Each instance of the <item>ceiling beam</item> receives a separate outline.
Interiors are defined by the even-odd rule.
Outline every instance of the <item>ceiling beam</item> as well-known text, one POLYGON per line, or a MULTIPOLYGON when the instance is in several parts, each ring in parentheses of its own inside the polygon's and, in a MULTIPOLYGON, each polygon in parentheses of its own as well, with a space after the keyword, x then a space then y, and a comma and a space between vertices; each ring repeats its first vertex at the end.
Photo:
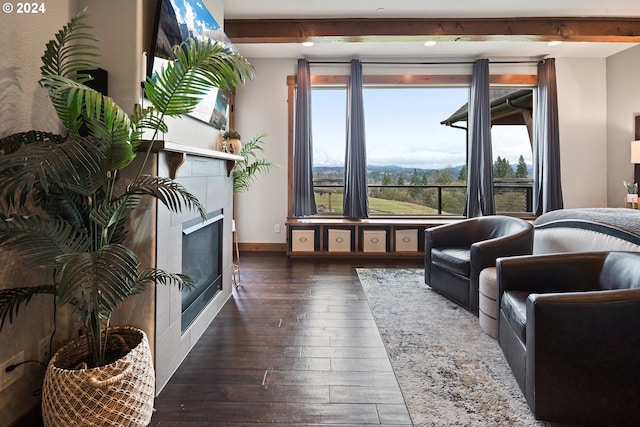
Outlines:
POLYGON ((535 18, 374 18, 312 19, 226 19, 224 28, 225 32, 233 43, 296 43, 304 41, 328 41, 351 42, 378 41, 413 41, 427 38, 439 41, 487 41, 491 40, 536 41, 548 41, 555 40, 579 42, 640 42, 640 18, 634 17, 551 17, 535 18))

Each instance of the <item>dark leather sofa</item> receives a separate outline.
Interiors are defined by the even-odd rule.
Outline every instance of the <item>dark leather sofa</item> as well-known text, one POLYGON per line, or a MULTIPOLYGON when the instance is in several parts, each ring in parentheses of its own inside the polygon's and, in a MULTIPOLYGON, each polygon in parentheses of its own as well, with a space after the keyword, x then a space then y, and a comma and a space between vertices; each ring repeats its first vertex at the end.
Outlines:
POLYGON ((512 257, 497 259, 499 323, 499 343, 532 412, 536 419, 578 426, 615 426, 640 425, 640 252, 586 252, 512 257))
POLYGON ((479 296, 479 275, 482 269, 495 266, 495 262, 498 257, 531 254, 533 243, 533 225, 526 221, 515 217, 495 215, 469 219, 426 229, 425 234, 425 283, 441 294, 466 308, 477 315, 479 296))

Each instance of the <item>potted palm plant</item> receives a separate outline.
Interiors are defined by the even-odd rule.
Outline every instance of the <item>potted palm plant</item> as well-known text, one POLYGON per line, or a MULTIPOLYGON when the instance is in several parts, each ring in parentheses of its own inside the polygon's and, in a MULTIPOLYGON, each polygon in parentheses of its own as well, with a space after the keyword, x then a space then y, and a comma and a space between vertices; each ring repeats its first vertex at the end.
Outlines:
POLYGON ((45 88, 66 131, 63 136, 34 130, 0 139, 0 248, 20 257, 26 265, 49 270, 51 283, 0 289, 0 330, 33 298, 39 295, 53 295, 57 306, 70 305, 82 328, 82 337, 59 350, 50 361, 45 377, 42 408, 45 425, 146 425, 150 422, 154 393, 153 369, 144 332, 128 327, 112 328, 109 324, 112 312, 128 298, 154 283, 188 287, 192 285, 190 277, 153 268, 141 268, 136 254, 127 244, 128 222, 144 199, 151 197, 177 212, 184 208, 196 211, 204 218, 205 214, 199 200, 174 180, 143 174, 153 144, 141 152, 143 133, 155 140, 159 132, 167 132, 165 117, 182 115, 192 111, 203 95, 215 87, 230 89, 253 77, 254 69, 242 56, 218 43, 189 40, 174 48, 176 61, 168 64, 154 79, 147 78, 143 85, 151 106, 144 108, 137 106, 130 116, 111 99, 84 85, 91 78, 81 71, 95 67, 97 42, 85 20, 86 14, 81 12, 59 31, 47 45, 42 60, 40 85, 45 88), (126 186, 120 185, 121 176, 138 156, 142 158, 127 176, 134 176, 126 186), (78 131, 84 122, 90 134, 83 138, 78 131))

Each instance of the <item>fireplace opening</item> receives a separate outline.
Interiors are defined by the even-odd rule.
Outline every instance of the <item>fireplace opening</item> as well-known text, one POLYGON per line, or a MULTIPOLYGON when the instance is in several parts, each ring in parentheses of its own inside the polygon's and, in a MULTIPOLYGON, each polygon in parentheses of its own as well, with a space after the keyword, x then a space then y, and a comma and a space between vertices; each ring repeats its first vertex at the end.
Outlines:
POLYGON ((207 220, 203 222, 198 218, 184 223, 182 241, 182 272, 192 278, 194 282, 194 288, 182 290, 182 307, 181 328, 183 333, 222 288, 222 256, 223 216, 221 209, 207 214, 207 220))

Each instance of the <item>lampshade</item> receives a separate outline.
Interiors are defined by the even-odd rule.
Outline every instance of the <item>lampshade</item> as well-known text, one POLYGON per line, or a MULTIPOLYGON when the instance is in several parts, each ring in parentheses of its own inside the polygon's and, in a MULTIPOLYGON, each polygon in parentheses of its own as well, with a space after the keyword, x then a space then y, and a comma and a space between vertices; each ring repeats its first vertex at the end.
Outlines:
POLYGON ((636 141, 631 141, 631 155, 630 157, 631 163, 640 164, 640 140, 634 140, 636 141))

